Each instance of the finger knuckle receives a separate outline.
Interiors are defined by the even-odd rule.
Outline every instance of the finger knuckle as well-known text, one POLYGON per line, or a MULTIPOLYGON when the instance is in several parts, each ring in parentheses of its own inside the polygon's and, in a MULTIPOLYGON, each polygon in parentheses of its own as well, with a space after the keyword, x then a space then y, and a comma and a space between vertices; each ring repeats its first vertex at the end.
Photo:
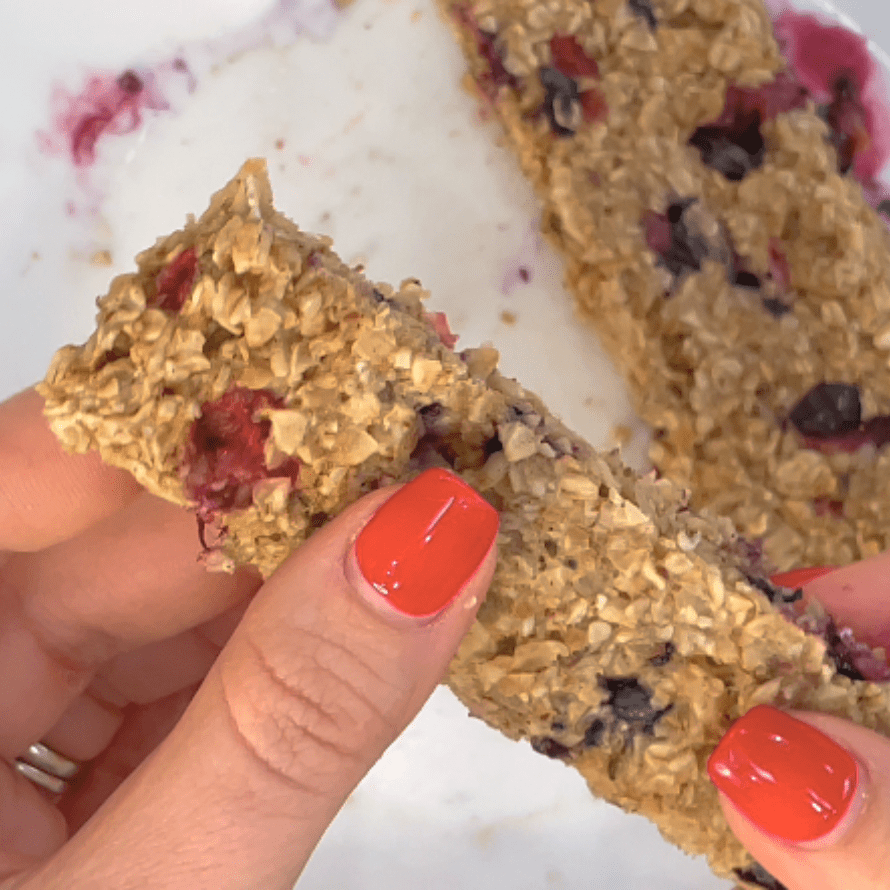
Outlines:
POLYGON ((249 643, 235 671, 224 672, 224 696, 229 715, 239 740, 266 769, 308 791, 324 794, 349 769, 360 767, 377 741, 394 733, 388 724, 385 702, 391 685, 362 659, 329 640, 313 637, 295 642, 293 658, 272 658, 261 645, 249 643))

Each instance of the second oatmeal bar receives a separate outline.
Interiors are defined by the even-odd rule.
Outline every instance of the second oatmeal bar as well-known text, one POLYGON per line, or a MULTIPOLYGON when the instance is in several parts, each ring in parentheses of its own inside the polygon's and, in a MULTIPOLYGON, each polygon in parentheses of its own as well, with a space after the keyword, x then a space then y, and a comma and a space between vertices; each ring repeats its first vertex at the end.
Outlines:
POLYGON ((756 554, 725 522, 690 510, 684 492, 668 480, 637 476, 614 454, 600 454, 556 420, 537 397, 497 372, 497 352, 487 347, 458 353, 444 317, 425 311, 420 283, 409 279, 397 289, 371 282, 339 261, 327 240, 307 235, 274 209, 264 164, 253 160, 212 200, 208 211, 139 255, 135 273, 117 277, 99 302, 98 329, 84 345, 60 349, 41 387, 50 426, 69 450, 98 449, 106 462, 129 470, 151 492, 197 511, 196 549, 212 568, 254 564, 267 576, 316 528, 366 492, 439 464, 458 472, 500 511, 499 560, 492 588, 449 671, 448 683, 475 717, 580 771, 595 794, 655 822, 666 838, 691 853, 706 854, 716 873, 756 883, 760 870, 729 832, 704 763, 731 722, 759 702, 825 711, 890 734, 890 671, 823 616, 797 613, 796 592, 774 588, 764 577, 756 554))
POLYGON ((468 82, 501 124, 506 140, 542 200, 542 230, 565 258, 567 285, 628 380, 637 410, 655 432, 650 457, 659 471, 691 490, 694 503, 731 518, 744 535, 761 542, 775 568, 846 563, 890 548, 890 446, 890 240, 869 180, 887 153, 880 141, 883 114, 872 109, 880 77, 862 38, 789 10, 774 23, 759 0, 440 0, 469 63, 468 82))

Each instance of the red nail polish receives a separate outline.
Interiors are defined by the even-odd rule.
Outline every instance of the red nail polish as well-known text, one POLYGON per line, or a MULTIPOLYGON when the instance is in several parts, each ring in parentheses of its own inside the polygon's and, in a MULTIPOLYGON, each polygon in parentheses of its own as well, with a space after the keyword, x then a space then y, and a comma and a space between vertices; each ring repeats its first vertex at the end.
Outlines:
POLYGON ((499 522, 498 513, 469 486, 452 473, 437 468, 425 472, 403 487, 379 508, 358 536, 355 546, 356 560, 365 579, 399 611, 417 617, 433 615, 443 610, 458 594, 468 580, 473 576, 489 550, 497 534, 499 522))
POLYGON ((775 585, 793 589, 800 587, 818 578, 828 574, 834 571, 836 567, 832 566, 804 568, 776 574, 770 577, 770 581, 775 585))
POLYGON ((855 796, 859 780, 859 769, 856 761, 845 749, 813 727, 770 706, 761 705, 754 708, 733 724, 709 759, 708 772, 714 784, 743 814, 763 831, 786 841, 800 843, 824 837, 838 825, 848 811, 855 796))

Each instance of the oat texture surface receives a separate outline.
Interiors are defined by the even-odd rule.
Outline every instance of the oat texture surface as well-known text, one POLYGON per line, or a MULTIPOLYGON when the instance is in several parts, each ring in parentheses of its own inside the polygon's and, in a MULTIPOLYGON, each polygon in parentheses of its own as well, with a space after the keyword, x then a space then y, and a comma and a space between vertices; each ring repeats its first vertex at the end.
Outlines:
MULTIPOLYGON (((650 458, 659 471, 692 491, 692 503, 729 517, 746 536, 763 542, 771 564, 778 569, 847 563, 890 547, 890 501, 885 483, 890 467, 890 245, 886 225, 854 174, 853 157, 868 147, 864 107, 841 71, 833 83, 834 98, 809 96, 794 77, 761 0, 442 0, 441 6, 468 60, 467 82, 541 198, 543 232, 566 260, 566 281, 585 322, 592 325, 628 380, 637 410, 655 432, 650 458), (799 405, 842 390, 826 390, 824 384, 842 384, 856 405, 834 429, 814 429, 790 421, 799 405), (839 124, 841 106, 860 123, 839 124)), ((829 31, 819 51, 841 38, 829 31)))

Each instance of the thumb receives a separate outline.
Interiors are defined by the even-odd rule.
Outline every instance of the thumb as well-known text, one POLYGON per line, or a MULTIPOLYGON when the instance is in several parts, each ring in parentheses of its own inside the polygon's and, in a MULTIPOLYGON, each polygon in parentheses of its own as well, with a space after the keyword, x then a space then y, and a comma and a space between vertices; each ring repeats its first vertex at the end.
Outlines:
POLYGON ((41 890, 112 886, 119 890, 159 885, 172 890, 290 889, 317 842, 355 785, 412 719, 443 676, 486 591, 494 571, 497 513, 454 474, 432 469, 405 486, 369 495, 312 536, 263 586, 177 727, 95 816, 34 879, 41 890))
POLYGON ((756 885, 802 890, 884 890, 890 885, 890 741, 866 728, 829 715, 807 712, 785 713, 769 706, 757 706, 735 722, 712 755, 707 769, 721 795, 725 814, 734 833, 766 873, 757 870, 746 876, 756 885))

